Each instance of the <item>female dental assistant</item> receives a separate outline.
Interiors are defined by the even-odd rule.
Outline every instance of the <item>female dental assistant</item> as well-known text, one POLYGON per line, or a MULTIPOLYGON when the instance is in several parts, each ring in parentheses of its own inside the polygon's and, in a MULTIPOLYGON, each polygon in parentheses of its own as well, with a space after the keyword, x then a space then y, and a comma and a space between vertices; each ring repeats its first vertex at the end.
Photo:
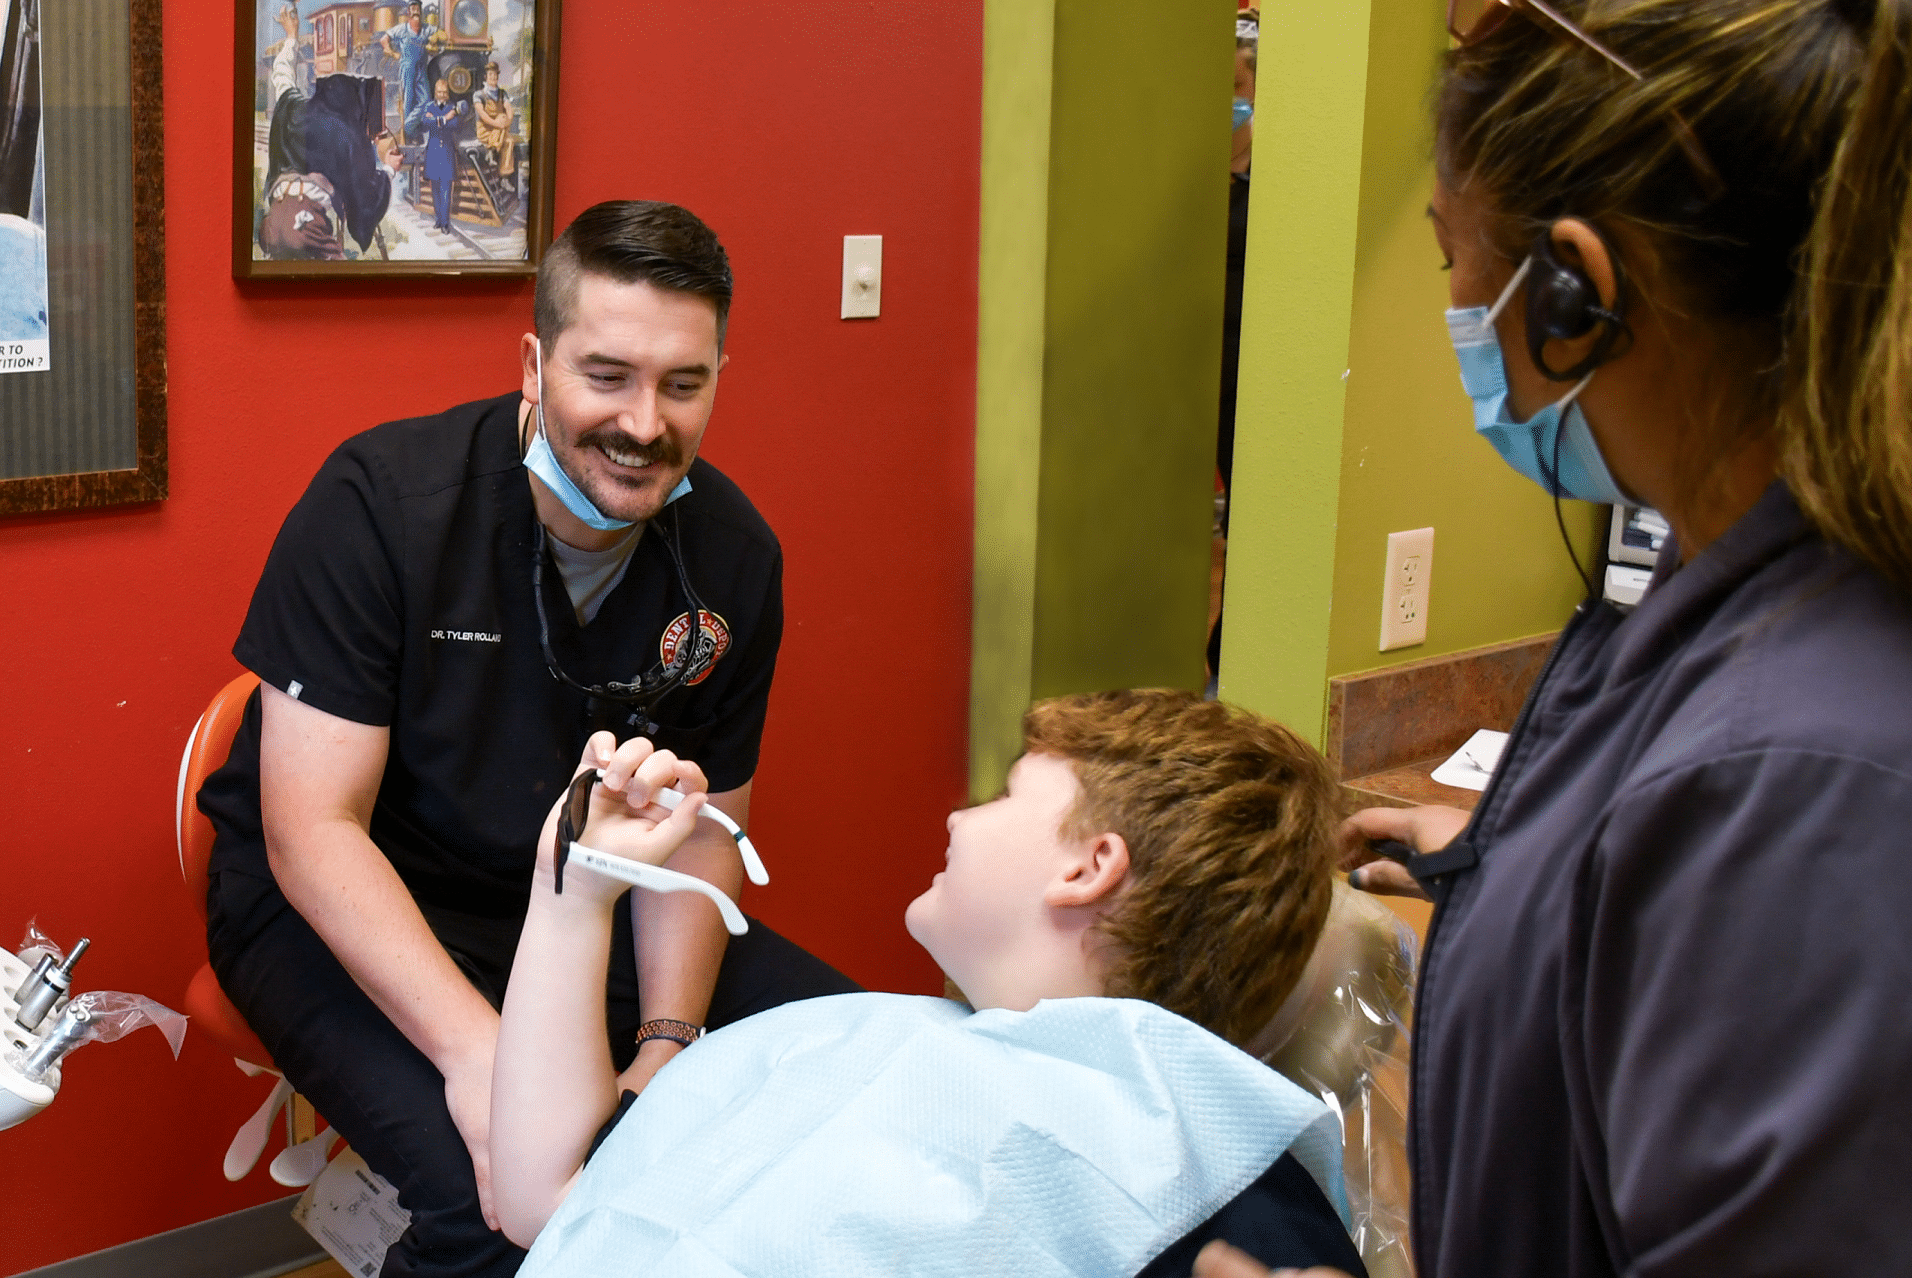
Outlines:
MULTIPOLYGON (((1411 1116, 1415 1254, 1421 1278, 1912 1273, 1912 940, 1912 53, 1912 0, 1573 0, 1556 7, 1480 2, 1449 20, 1458 38, 1438 97, 1435 235, 1452 268, 1450 325, 1479 431, 1518 469, 1566 496, 1635 499, 1664 513, 1673 530, 1647 596, 1629 616, 1591 597, 1567 625, 1474 816, 1440 808, 1363 811, 1345 829, 1355 882, 1378 889, 1410 884, 1399 865, 1371 860, 1367 839, 1400 839, 1422 854, 1408 864, 1437 902, 1418 995, 1411 1116)), ((1217 1253, 1198 1272, 1248 1272, 1217 1253)))

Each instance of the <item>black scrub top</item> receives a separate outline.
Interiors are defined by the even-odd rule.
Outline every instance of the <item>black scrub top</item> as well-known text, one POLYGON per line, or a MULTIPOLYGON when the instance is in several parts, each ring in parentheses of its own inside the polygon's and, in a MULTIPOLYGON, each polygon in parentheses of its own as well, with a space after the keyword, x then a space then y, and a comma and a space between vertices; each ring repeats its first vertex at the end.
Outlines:
MULTIPOLYGON (((325 463, 280 530, 233 653, 265 682, 332 715, 391 729, 388 759, 370 832, 420 904, 489 918, 523 915, 539 832, 592 730, 609 727, 622 740, 636 733, 628 709, 592 700, 551 677, 542 657, 533 591, 534 507, 519 447, 517 392, 421 418, 382 425, 345 441, 325 463)), ((629 567, 590 625, 580 627, 554 564, 545 564, 543 603, 557 660, 567 675, 584 684, 631 680, 653 669, 687 628, 690 610, 662 537, 676 520, 690 583, 716 622, 719 657, 702 679, 668 693, 651 714, 654 740, 703 766, 713 794, 737 788, 753 776, 782 627, 780 546, 740 488, 699 459, 688 472, 692 488, 650 523, 635 546, 629 567)), ((217 831, 211 871, 256 877, 269 879, 258 801, 259 709, 255 693, 226 766, 209 779, 198 800, 217 831)), ((248 921, 227 918, 227 927, 248 934, 248 921)), ((252 907, 262 924, 269 905, 252 907)))

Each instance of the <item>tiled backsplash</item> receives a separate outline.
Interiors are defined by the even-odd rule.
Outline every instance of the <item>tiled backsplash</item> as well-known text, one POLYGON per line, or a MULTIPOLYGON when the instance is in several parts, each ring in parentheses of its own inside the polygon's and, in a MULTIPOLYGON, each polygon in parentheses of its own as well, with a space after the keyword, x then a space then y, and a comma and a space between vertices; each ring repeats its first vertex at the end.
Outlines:
POLYGON ((1452 754, 1478 728, 1509 730, 1557 635, 1546 634, 1330 680, 1326 755, 1345 781, 1452 754))

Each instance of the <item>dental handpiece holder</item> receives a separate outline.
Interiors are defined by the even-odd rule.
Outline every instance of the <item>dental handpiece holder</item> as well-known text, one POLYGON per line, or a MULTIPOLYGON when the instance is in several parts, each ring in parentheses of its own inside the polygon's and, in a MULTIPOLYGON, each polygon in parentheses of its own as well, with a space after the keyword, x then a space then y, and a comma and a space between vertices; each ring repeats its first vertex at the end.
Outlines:
POLYGON ((143 996, 107 990, 71 995, 73 968, 91 943, 83 938, 64 958, 51 941, 32 929, 19 954, 0 949, 0 1130, 21 1123, 50 1105, 61 1087, 61 1062, 71 1051, 90 1042, 112 1041, 148 1024, 159 1027, 177 1056, 184 1032, 186 1018, 143 996))

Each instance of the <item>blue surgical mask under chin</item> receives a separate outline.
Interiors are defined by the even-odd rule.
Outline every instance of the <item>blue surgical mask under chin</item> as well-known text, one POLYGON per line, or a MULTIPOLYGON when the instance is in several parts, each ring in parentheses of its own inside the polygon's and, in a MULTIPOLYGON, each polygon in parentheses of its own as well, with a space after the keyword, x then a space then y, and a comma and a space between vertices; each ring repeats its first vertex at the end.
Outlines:
MULTIPOLYGON (((635 521, 618 519, 604 514, 584 492, 579 489, 560 465, 549 445, 544 426, 541 343, 536 358, 540 399, 535 408, 537 427, 524 458, 524 464, 560 501, 571 514, 588 527, 600 531, 616 531, 632 527, 635 521)), ((666 500, 667 505, 692 490, 686 476, 675 487, 666 500)))
POLYGON ((1628 504, 1632 501, 1612 477, 1577 399, 1593 376, 1591 371, 1559 400, 1538 410, 1526 422, 1515 422, 1509 414, 1509 393, 1504 358, 1493 323, 1528 274, 1533 259, 1524 261, 1493 307, 1449 308, 1445 314, 1460 367, 1462 385, 1473 402, 1476 431, 1488 440, 1508 465, 1552 494, 1598 503, 1628 504))
POLYGON ((1252 120, 1254 109, 1252 102, 1245 98, 1237 97, 1233 99, 1233 129, 1240 129, 1252 120))

